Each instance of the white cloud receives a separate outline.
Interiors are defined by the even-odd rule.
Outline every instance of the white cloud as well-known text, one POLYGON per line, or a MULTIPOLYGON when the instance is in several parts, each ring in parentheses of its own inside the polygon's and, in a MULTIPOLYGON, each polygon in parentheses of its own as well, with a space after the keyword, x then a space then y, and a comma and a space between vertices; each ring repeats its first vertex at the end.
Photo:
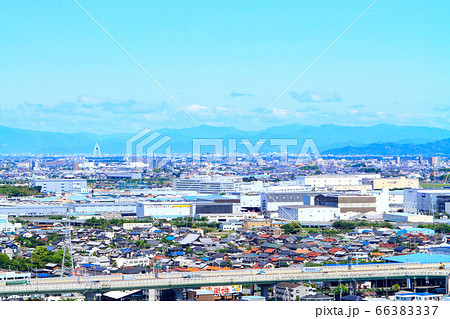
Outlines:
POLYGON ((289 94, 296 100, 301 103, 310 102, 339 102, 342 100, 340 94, 334 91, 322 91, 320 92, 316 91, 308 90, 302 93, 292 92, 289 94))
MULTIPOLYGON (((197 125, 182 110, 175 105, 166 103, 154 104, 143 103, 132 100, 119 101, 89 96, 81 96, 73 101, 59 103, 55 105, 32 104, 26 103, 16 106, 0 107, 0 125, 35 130, 44 130, 58 132, 77 132, 82 131, 103 134, 126 132, 133 132, 146 127, 156 129, 168 127, 173 128, 191 127, 197 125)), ((393 114, 379 108, 371 110, 361 105, 348 106, 343 112, 328 110, 323 107, 319 108, 315 105, 306 105, 298 108, 285 106, 280 103, 258 120, 256 125, 251 125, 266 109, 262 106, 254 109, 234 106, 191 104, 183 108, 196 119, 199 124, 234 127, 244 129, 260 129, 277 125, 293 124, 316 125, 328 124, 345 125, 373 125, 383 123, 405 125, 417 125, 417 123, 428 126, 448 127, 450 123, 450 118, 441 115, 445 108, 440 108, 429 114, 411 113, 393 114)))

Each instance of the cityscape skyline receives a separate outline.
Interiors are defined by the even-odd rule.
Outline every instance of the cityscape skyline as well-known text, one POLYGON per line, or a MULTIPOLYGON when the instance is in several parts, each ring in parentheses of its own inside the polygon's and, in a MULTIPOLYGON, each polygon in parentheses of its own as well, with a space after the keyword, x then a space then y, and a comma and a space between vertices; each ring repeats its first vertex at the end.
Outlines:
MULTIPOLYGON (((0 253, 0 301, 299 301, 285 305, 307 317, 426 316, 446 315, 450 296, 450 58, 449 0, 383 0, 188 1, 24 0, 4 2, 0 9, 0 72, 0 253), (339 301, 373 301, 348 306, 339 301)), ((250 310, 243 303, 201 303, 201 309, 226 317, 250 310), (214 305, 230 305, 223 312, 214 305)), ((112 303, 94 310, 83 302, 74 315, 98 313, 119 316, 112 303)), ((180 303, 170 317, 198 316, 190 303, 180 303)), ((279 316, 279 307, 261 306, 252 315, 279 316)), ((10 303, 1 313, 17 313, 17 303, 10 303)), ((167 313, 166 304, 157 303, 156 316, 167 313)), ((32 307, 29 316, 49 315, 32 307)), ((147 313, 149 303, 139 303, 137 309, 147 313)))

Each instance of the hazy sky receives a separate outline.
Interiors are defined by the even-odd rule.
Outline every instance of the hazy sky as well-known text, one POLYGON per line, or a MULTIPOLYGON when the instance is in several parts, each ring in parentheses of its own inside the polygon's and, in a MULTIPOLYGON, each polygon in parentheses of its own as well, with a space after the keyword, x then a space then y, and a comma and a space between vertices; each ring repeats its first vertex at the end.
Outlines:
MULTIPOLYGON (((381 123, 436 126, 450 129, 450 0, 379 0, 317 64, 252 128, 252 123, 374 0, 244 1, 98 1, 77 0, 200 124, 255 129, 292 123, 312 125, 331 124, 354 125, 371 125, 381 123)), ((21 128, 67 132, 82 131, 101 133, 132 132, 142 128, 189 127, 196 125, 72 0, 50 1, 3 1, 0 13, 0 125, 21 128)))

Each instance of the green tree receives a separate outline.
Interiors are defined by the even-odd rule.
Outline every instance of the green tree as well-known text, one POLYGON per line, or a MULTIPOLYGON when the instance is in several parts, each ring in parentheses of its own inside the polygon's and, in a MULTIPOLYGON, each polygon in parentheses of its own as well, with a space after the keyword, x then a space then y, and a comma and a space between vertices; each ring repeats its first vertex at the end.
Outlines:
POLYGON ((399 284, 394 284, 391 289, 392 291, 396 292, 400 290, 400 288, 399 284))
POLYGON ((342 294, 348 294, 348 289, 345 285, 341 284, 339 284, 334 290, 335 293, 340 293, 342 290, 342 294))
POLYGON ((39 246, 37 247, 36 247, 31 257, 31 259, 33 263, 36 267, 41 268, 48 262, 48 259, 50 254, 45 246, 39 246))
POLYGON ((8 269, 11 264, 11 261, 7 254, 3 254, 5 253, 0 253, 0 268, 3 269, 8 269))

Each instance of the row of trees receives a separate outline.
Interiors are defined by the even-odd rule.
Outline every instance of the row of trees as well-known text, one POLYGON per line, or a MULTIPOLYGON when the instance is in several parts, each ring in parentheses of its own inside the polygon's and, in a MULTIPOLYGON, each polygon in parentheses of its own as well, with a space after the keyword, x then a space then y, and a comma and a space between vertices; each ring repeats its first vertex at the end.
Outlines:
POLYGON ((172 224, 177 227, 181 227, 200 228, 210 228, 215 230, 219 229, 220 225, 220 223, 216 222, 208 222, 206 218, 205 219, 204 217, 200 219, 196 218, 176 218, 172 220, 172 224))
POLYGON ((394 227, 391 223, 387 222, 376 223, 372 222, 360 221, 345 221, 339 220, 334 222, 333 221, 332 227, 337 229, 350 230, 355 228, 356 227, 382 227, 389 228, 393 229, 394 227))
POLYGON ((419 228, 426 228, 435 230, 435 232, 440 233, 450 233, 450 225, 446 224, 418 224, 419 228))
POLYGON ((41 188, 41 186, 34 187, 22 186, 2 185, 0 185, 0 194, 4 194, 8 196, 9 197, 23 197, 36 195, 40 194, 41 188))
MULTIPOLYGON (((37 268, 42 268, 48 263, 55 263, 61 266, 63 258, 63 250, 59 250, 54 252, 48 251, 45 246, 39 246, 35 248, 35 249, 30 259, 16 255, 11 259, 6 254, 0 253, 0 269, 9 269, 13 270, 26 271, 37 268)), ((68 267, 70 264, 70 256, 66 255, 65 263, 68 267)))
POLYGON ((94 228, 102 229, 103 230, 107 228, 109 226, 120 226, 125 223, 141 223, 150 222, 153 220, 149 218, 135 220, 119 219, 112 219, 106 220, 108 219, 98 218, 93 217, 91 218, 86 220, 86 226, 94 228))
POLYGON ((296 234, 307 233, 313 231, 319 231, 327 235, 331 235, 336 234, 342 231, 348 231, 352 230, 356 227, 384 227, 393 229, 395 227, 389 222, 374 223, 363 221, 343 221, 340 220, 333 222, 332 227, 335 229, 327 229, 321 230, 316 228, 314 229, 303 228, 298 222, 292 222, 281 226, 285 233, 289 235, 292 234, 296 234))

